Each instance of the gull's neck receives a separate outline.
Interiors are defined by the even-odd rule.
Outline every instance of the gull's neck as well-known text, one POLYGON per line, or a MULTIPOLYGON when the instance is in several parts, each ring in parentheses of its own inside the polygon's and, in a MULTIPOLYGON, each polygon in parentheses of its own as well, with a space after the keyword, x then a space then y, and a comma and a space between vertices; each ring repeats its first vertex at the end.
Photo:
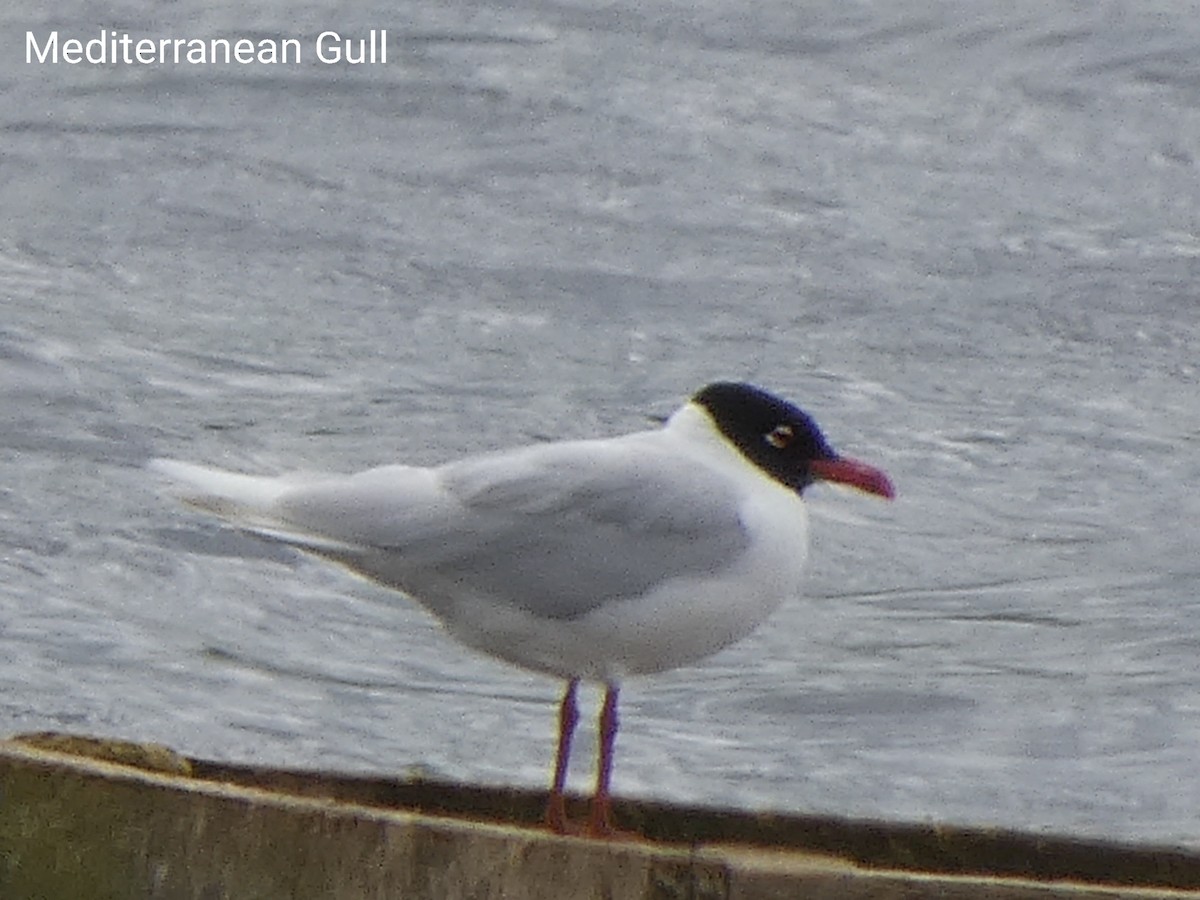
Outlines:
POLYGON ((663 427, 673 438, 679 441, 682 448, 721 466, 757 469, 722 433, 708 411, 698 404, 689 401, 674 412, 663 427))

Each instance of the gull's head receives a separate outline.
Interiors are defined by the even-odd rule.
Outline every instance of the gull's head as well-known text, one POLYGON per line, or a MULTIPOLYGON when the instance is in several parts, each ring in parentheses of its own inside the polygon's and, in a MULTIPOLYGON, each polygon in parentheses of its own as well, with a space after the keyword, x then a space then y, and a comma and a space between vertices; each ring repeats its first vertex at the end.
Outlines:
POLYGON ((749 461, 771 477, 799 493, 816 481, 840 483, 888 499, 896 495, 891 482, 882 471, 865 463, 839 455, 833 450, 812 418, 796 406, 757 387, 743 383, 719 382, 708 385, 693 396, 690 403, 706 412, 720 434, 749 461))

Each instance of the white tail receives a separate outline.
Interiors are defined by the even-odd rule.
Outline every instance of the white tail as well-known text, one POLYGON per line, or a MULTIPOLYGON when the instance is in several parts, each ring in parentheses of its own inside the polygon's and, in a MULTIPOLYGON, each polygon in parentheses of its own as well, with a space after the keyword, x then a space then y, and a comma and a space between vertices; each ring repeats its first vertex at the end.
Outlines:
POLYGON ((291 490, 319 482, 330 477, 308 473, 292 473, 280 476, 253 476, 172 459, 158 458, 148 462, 148 468, 170 479, 174 484, 174 493, 181 501, 202 511, 218 516, 238 528, 318 553, 342 553, 354 551, 353 545, 298 527, 287 521, 279 504, 291 490))
POLYGON ((298 478, 286 476, 280 477, 247 475, 176 460, 159 458, 149 462, 149 468, 167 477, 177 484, 179 497, 188 504, 228 519, 254 521, 270 515, 271 509, 288 489, 295 486, 298 478))

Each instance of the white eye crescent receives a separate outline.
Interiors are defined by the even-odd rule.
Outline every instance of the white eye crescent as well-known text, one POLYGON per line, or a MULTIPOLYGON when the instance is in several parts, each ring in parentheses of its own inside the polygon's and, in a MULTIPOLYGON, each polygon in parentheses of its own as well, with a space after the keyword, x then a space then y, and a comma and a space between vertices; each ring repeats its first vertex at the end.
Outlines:
POLYGON ((789 445, 794 436, 794 432, 791 426, 786 424, 780 424, 770 432, 764 435, 764 439, 768 444, 777 449, 783 449, 789 445))

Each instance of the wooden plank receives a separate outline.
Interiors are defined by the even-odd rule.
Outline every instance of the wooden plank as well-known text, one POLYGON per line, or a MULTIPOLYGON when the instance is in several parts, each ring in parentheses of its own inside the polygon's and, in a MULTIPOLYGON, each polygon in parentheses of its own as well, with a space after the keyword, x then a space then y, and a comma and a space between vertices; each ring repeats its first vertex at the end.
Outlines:
POLYGON ((217 900, 224 898, 484 898, 755 900, 800 897, 878 900, 931 896, 969 900, 1200 897, 1200 854, 1175 848, 1150 848, 989 830, 760 814, 623 801, 616 805, 618 823, 638 836, 608 841, 555 836, 538 827, 545 796, 537 792, 414 780, 393 780, 276 770, 189 760, 164 748, 42 734, 29 741, 0 742, 0 897, 217 900))

